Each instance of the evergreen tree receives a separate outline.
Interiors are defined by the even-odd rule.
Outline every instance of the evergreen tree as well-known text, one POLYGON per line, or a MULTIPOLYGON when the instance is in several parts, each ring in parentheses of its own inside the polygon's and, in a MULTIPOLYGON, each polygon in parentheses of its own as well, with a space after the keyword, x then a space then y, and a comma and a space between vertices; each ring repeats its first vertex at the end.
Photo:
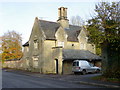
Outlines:
POLYGON ((95 7, 95 11, 96 15, 90 20, 88 20, 88 28, 87 28, 89 32, 90 40, 90 41, 95 43, 98 47, 101 46, 102 46, 102 51, 105 51, 106 53, 107 58, 105 59, 103 59, 103 67, 104 71, 103 74, 108 77, 116 77, 120 76, 120 71, 119 67, 120 63, 120 57, 119 53, 120 49, 120 2, 111 2, 113 3, 105 2, 102 2, 98 3, 95 7), (104 61, 105 60, 107 61, 104 61))

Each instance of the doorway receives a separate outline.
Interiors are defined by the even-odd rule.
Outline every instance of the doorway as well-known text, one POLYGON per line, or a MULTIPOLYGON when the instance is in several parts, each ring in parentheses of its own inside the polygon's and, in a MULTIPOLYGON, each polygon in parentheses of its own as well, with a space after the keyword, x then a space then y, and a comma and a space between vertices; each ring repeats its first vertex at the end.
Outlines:
POLYGON ((58 59, 55 59, 55 64, 56 74, 58 74, 58 59))

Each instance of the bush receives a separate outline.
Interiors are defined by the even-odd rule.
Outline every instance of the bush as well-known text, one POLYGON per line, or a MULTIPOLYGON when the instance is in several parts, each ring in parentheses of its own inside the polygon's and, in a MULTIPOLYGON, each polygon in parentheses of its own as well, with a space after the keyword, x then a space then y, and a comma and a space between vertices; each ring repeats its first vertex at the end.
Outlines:
POLYGON ((120 76, 120 69, 107 69, 103 74, 104 77, 111 78, 119 78, 120 76))

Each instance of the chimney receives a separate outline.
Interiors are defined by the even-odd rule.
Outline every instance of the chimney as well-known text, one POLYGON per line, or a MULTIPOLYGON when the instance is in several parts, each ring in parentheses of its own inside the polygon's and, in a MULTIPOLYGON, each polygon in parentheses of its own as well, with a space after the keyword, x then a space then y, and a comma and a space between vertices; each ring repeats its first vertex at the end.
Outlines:
POLYGON ((58 18, 57 22, 61 24, 60 25, 64 28, 69 28, 69 20, 67 18, 67 8, 63 7, 59 7, 61 8, 58 8, 58 18))

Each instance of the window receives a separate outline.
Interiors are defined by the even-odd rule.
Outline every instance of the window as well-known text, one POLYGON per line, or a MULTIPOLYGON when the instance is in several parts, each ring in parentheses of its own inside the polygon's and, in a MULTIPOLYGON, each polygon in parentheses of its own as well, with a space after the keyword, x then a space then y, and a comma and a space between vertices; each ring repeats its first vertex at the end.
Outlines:
POLYGON ((85 37, 87 43, 88 40, 88 37, 85 37))
POLYGON ((35 68, 38 67, 38 57, 33 57, 33 65, 35 68))
POLYGON ((34 48, 37 49, 38 47, 38 43, 36 42, 34 42, 34 48))
POLYGON ((79 66, 79 62, 73 62, 73 66, 79 66))
POLYGON ((38 40, 34 40, 34 48, 37 49, 38 49, 38 40))
POLYGON ((38 47, 38 38, 35 34, 34 39, 34 48, 37 49, 38 47))
POLYGON ((29 66, 29 60, 27 58, 26 61, 27 66, 29 66))
POLYGON ((86 49, 86 45, 83 43, 80 44, 80 49, 86 49))
POLYGON ((74 44, 71 45, 74 46, 74 44))
POLYGON ((26 51, 28 52, 29 51, 29 47, 26 47, 26 51))
POLYGON ((64 48, 64 42, 58 42, 58 46, 63 46, 64 48))

